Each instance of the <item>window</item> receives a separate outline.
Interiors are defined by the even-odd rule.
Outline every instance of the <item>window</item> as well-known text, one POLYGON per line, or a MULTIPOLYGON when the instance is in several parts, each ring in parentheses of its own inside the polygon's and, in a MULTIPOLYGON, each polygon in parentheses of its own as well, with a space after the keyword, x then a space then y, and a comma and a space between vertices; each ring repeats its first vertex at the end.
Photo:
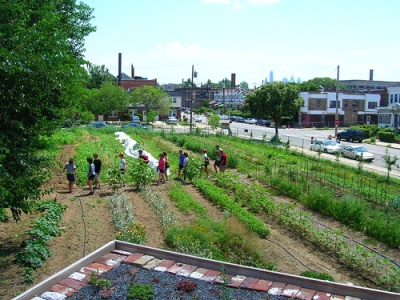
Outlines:
POLYGON ((396 104, 398 101, 398 94, 395 94, 394 101, 396 104))
POLYGON ((375 109, 378 105, 378 103, 376 102, 368 102, 368 109, 375 109))
POLYGON ((393 103, 393 94, 390 94, 390 103, 393 103))
POLYGON ((379 114, 378 123, 385 124, 390 124, 391 122, 391 115, 389 114, 379 114))
POLYGON ((316 101, 316 107, 320 107, 321 105, 321 101, 322 100, 318 99, 316 101))
MULTIPOLYGON (((332 108, 336 108, 336 100, 331 100, 330 102, 330 106, 328 107, 332 108)), ((338 101, 338 108, 340 108, 340 101, 338 101)))
POLYGON ((172 101, 172 103, 177 103, 177 100, 175 96, 172 101))
POLYGON ((115 110, 113 111, 109 114, 109 117, 118 117, 118 111, 115 110))

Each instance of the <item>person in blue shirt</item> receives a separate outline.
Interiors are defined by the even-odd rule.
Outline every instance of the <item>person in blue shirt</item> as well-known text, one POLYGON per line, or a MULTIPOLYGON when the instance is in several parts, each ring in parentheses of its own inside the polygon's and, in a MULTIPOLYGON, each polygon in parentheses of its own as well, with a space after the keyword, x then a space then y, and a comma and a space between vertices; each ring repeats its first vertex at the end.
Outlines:
POLYGON ((94 194, 93 181, 95 177, 95 165, 93 164, 93 160, 90 156, 88 159, 87 157, 88 166, 88 170, 87 179, 88 177, 87 183, 89 187, 90 191, 89 195, 93 195, 94 194))
POLYGON ((179 166, 177 179, 181 178, 180 177, 181 172, 184 166, 184 162, 185 156, 183 155, 183 151, 181 150, 179 150, 179 166))

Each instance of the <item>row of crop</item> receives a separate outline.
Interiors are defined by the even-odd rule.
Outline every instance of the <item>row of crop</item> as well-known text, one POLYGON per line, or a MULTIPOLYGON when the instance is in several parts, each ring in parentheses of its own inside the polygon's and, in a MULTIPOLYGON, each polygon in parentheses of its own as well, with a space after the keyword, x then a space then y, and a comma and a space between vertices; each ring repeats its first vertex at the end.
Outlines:
POLYGON ((120 194, 114 193, 108 201, 111 209, 112 218, 117 230, 116 237, 119 240, 139 244, 143 244, 147 241, 146 229, 141 223, 135 222, 133 214, 132 206, 124 194, 120 194))
POLYGON ((398 183, 395 179, 390 183, 385 182, 385 178, 374 173, 361 171, 357 168, 315 157, 316 156, 308 156, 302 153, 265 144, 253 143, 238 138, 218 137, 206 135, 205 136, 187 135, 167 134, 165 132, 163 136, 176 144, 199 154, 202 148, 207 148, 210 158, 215 157, 215 145, 218 144, 226 150, 229 154, 229 164, 230 166, 248 174, 257 170, 261 166, 267 166, 271 164, 271 161, 276 161, 288 166, 301 170, 302 175, 305 172, 315 175, 308 180, 317 180, 324 179, 324 184, 335 186, 340 186, 344 185, 353 192, 362 193, 372 199, 376 197, 378 203, 397 197, 400 188, 398 183), (367 181, 371 184, 366 185, 367 181), (385 199, 381 201, 382 197, 385 199))
MULTIPOLYGON (((264 171, 258 178, 267 184, 269 184, 295 199, 302 199, 305 203, 310 202, 308 206, 311 210, 319 207, 312 204, 315 200, 315 196, 309 194, 312 189, 325 191, 318 198, 321 203, 319 211, 333 217, 347 225, 349 225, 358 230, 366 230, 366 233, 392 246, 397 247, 400 243, 400 229, 397 225, 399 220, 394 209, 387 211, 386 201, 384 201, 384 205, 380 206, 383 210, 378 210, 376 206, 372 207, 367 203, 362 201, 351 201, 346 199, 353 199, 361 194, 366 194, 370 198, 374 191, 377 198, 379 196, 377 191, 381 186, 381 191, 379 195, 383 194, 386 200, 387 193, 382 192, 382 183, 375 182, 375 187, 371 186, 374 182, 372 180, 368 186, 364 177, 357 180, 358 184, 353 184, 354 176, 347 184, 340 187, 340 194, 338 194, 337 175, 339 169, 342 165, 334 164, 336 173, 329 173, 330 179, 327 177, 326 168, 322 169, 321 166, 311 162, 311 167, 306 163, 296 161, 292 159, 289 164, 285 161, 268 155, 269 163, 265 164, 264 171), (318 176, 315 175, 317 166, 320 171, 318 176), (374 222, 370 222, 370 218, 374 218, 374 222), (354 193, 349 192, 350 188, 354 193), (342 193, 344 196, 340 197, 342 193)), ((195 136, 190 136, 191 145, 202 142, 203 146, 209 144, 209 137, 203 138, 199 141, 195 136)), ((187 144, 185 140, 189 137, 184 135, 176 138, 171 138, 172 141, 187 144)), ((254 163, 250 159, 244 163, 248 166, 254 163)), ((344 172, 342 177, 346 178, 346 173, 344 172)), ((385 183, 383 187, 388 187, 385 183)))
POLYGON ((23 242, 24 250, 16 254, 15 257, 17 263, 25 267, 23 282, 28 284, 33 282, 33 270, 42 266, 42 262, 51 256, 51 252, 47 247, 50 240, 55 237, 61 235, 61 231, 59 227, 63 211, 67 208, 59 203, 51 201, 44 201, 37 204, 34 210, 41 213, 40 217, 36 218, 34 223, 30 229, 25 231, 24 234, 26 238, 23 242))
POLYGON ((179 210, 185 213, 194 213, 198 218, 190 224, 175 226, 171 227, 166 233, 165 237, 165 241, 167 245, 176 251, 199 256, 255 267, 273 270, 276 270, 276 265, 264 259, 261 253, 262 245, 256 241, 257 236, 240 223, 236 218, 226 211, 224 213, 224 220, 220 222, 209 217, 204 206, 197 202, 189 192, 187 192, 183 185, 177 183, 172 185, 169 191, 169 196, 179 210))
POLYGON ((369 236, 373 237, 393 247, 400 247, 400 226, 398 226, 400 220, 396 212, 395 208, 388 210, 379 209, 379 207, 371 206, 369 202, 364 201, 355 194, 346 193, 346 189, 339 194, 337 189, 322 185, 320 181, 295 184, 299 177, 299 181, 304 180, 304 176, 295 177, 294 172, 288 172, 286 166, 282 165, 275 165, 278 169, 258 177, 263 182, 267 184, 271 184, 276 188, 283 191, 292 198, 297 199, 308 208, 334 218, 344 224, 349 226, 358 231, 362 231, 369 236))
POLYGON ((217 204, 223 208, 227 210, 234 215, 243 223, 250 229, 257 234, 262 238, 266 238, 270 233, 270 231, 261 220, 258 219, 252 214, 238 204, 232 201, 221 189, 217 187, 211 182, 207 180, 203 179, 196 179, 192 182, 199 190, 213 202, 217 204))
POLYGON ((239 196, 234 199, 240 199, 241 203, 245 203, 250 204, 254 198, 259 198, 264 207, 269 207, 264 211, 268 219, 276 220, 297 233, 301 236, 317 245, 324 251, 333 253, 338 259, 341 262, 358 274, 369 279, 388 290, 400 290, 400 268, 387 259, 366 248, 356 244, 350 243, 347 239, 342 236, 340 231, 331 230, 327 228, 321 228, 314 224, 314 220, 311 214, 297 210, 294 205, 285 203, 277 204, 272 200, 267 191, 255 184, 251 185, 241 182, 237 175, 226 172, 217 176, 218 185, 225 189, 223 193, 231 193, 239 196), (241 192, 246 190, 246 193, 241 192))

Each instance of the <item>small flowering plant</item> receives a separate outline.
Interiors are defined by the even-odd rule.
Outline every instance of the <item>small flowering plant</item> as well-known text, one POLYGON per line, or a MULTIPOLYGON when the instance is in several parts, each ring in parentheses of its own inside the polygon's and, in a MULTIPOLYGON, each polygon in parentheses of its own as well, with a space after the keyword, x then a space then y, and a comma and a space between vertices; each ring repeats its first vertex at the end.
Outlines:
POLYGON ((144 244, 147 240, 146 230, 145 226, 139 223, 138 223, 133 222, 128 225, 122 230, 117 232, 116 237, 119 240, 137 244, 144 244))

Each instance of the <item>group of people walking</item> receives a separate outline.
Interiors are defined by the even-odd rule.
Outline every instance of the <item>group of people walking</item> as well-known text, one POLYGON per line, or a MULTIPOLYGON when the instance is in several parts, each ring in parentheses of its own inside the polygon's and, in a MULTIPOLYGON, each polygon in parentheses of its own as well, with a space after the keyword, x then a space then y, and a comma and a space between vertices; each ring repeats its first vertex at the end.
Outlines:
MULTIPOLYGON (((94 153, 93 158, 88 156, 87 161, 88 165, 87 178, 87 184, 90 190, 89 195, 94 195, 95 189, 100 189, 101 187, 99 179, 102 171, 102 162, 99 158, 98 154, 94 153)), ((159 156, 157 167, 158 178, 157 185, 163 184, 169 180, 169 171, 170 165, 168 156, 166 152, 162 152, 159 156)), ((64 166, 63 171, 66 171, 69 190, 69 193, 74 193, 74 188, 77 178, 77 173, 74 158, 70 158, 68 162, 64 166)), ((216 144, 216 158, 214 164, 214 169, 216 173, 223 172, 225 171, 228 165, 228 155, 216 144)), ((183 177, 183 182, 185 182, 187 177, 187 167, 189 160, 189 156, 187 152, 183 152, 183 150, 179 150, 179 162, 177 179, 180 179, 182 173, 183 177)), ((123 152, 118 155, 120 159, 119 170, 121 173, 121 187, 126 185, 123 174, 125 174, 127 165, 123 152)), ((210 162, 206 149, 202 149, 202 158, 203 162, 202 169, 206 174, 208 179, 210 172, 209 168, 210 162)), ((144 154, 143 150, 139 150, 139 156, 142 164, 149 164, 150 161, 148 156, 144 154)))
MULTIPOLYGON (((99 180, 102 169, 102 162, 99 158, 97 153, 94 153, 93 158, 89 157, 87 159, 88 164, 87 179, 87 184, 90 190, 89 195, 93 195, 96 188, 99 189, 101 188, 100 182, 99 180)), ((76 167, 74 158, 70 158, 68 162, 64 166, 63 171, 67 171, 67 178, 69 190, 69 193, 74 193, 74 187, 76 182, 77 176, 76 167)))

